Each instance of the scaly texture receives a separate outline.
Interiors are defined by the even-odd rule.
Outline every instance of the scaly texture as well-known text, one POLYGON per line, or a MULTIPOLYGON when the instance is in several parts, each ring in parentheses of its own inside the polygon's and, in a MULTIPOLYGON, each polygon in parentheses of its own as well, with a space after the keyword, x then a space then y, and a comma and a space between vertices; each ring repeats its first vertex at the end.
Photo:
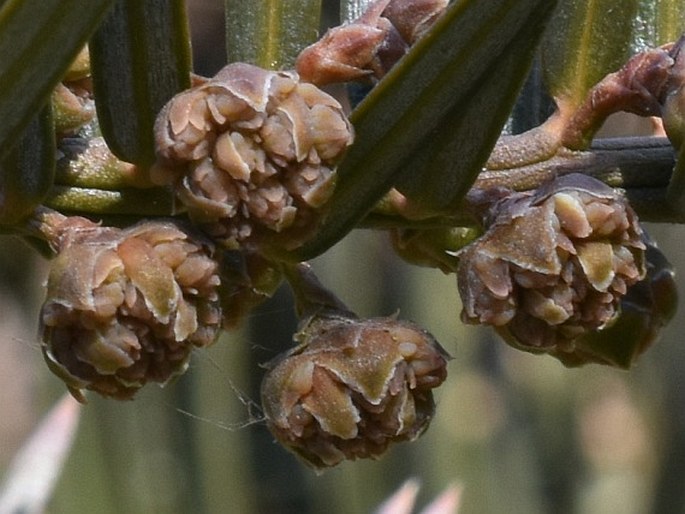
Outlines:
POLYGON ((467 322, 494 325, 515 346, 530 351, 573 351, 574 338, 606 326, 617 317, 620 299, 630 287, 645 276, 643 233, 634 212, 621 196, 597 180, 581 175, 566 175, 531 193, 512 193, 495 202, 489 211, 486 234, 461 252, 458 270, 459 290, 463 304, 462 318, 467 322))
POLYGON ((173 98, 160 113, 156 123, 157 151, 160 159, 155 181, 161 184, 174 183, 179 200, 186 206, 190 214, 211 236, 230 248, 271 237, 288 229, 288 243, 295 247, 316 225, 316 212, 326 201, 333 190, 335 178, 334 167, 353 138, 352 129, 337 101, 311 84, 300 83, 295 73, 267 71, 248 64, 236 63, 227 66, 212 79, 173 98))
POLYGON ((268 425, 277 440, 297 454, 307 463, 317 469, 333 466, 346 459, 377 458, 394 442, 414 440, 426 429, 434 413, 434 403, 431 390, 441 384, 446 377, 447 354, 429 334, 410 323, 388 318, 362 320, 338 316, 322 316, 311 321, 297 337, 302 344, 272 362, 262 384, 262 402, 268 425))
POLYGON ((218 294, 219 277, 211 246, 194 238, 174 222, 144 222, 124 230, 97 226, 79 218, 67 218, 66 223, 59 228, 58 253, 49 276, 46 300, 41 311, 41 332, 44 355, 51 369, 62 378, 75 396, 83 401, 82 389, 94 390, 104 396, 128 400, 148 381, 163 383, 186 370, 192 347, 202 347, 213 343, 222 322, 218 294))

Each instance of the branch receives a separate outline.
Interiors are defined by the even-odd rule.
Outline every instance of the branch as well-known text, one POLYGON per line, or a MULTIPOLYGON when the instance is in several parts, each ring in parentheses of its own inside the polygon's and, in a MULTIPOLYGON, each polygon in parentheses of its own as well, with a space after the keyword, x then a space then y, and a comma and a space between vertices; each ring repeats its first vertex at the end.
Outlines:
MULTIPOLYGON (((652 137, 598 139, 592 148, 586 151, 572 151, 565 148, 559 149, 554 156, 545 160, 507 167, 498 161, 496 165, 499 169, 484 169, 473 186, 480 188, 502 187, 518 191, 533 190, 556 176, 573 173, 582 173, 598 179, 613 187, 623 189, 642 221, 678 223, 685 223, 685 215, 678 214, 666 203, 666 188, 669 182, 675 162, 675 153, 668 139, 652 137)), ((361 226, 365 228, 427 228, 443 226, 474 226, 474 221, 469 214, 468 206, 462 205, 452 212, 438 216, 421 217, 404 198, 393 190, 363 221, 361 226)))

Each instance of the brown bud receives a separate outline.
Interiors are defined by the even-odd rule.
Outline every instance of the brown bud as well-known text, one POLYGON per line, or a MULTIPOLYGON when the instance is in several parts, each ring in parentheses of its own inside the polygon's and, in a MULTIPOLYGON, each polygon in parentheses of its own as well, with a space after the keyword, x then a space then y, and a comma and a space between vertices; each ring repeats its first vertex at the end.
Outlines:
POLYGON ((276 439, 316 469, 333 466, 346 459, 377 458, 394 442, 414 440, 426 429, 434 413, 432 390, 445 380, 448 355, 432 337, 411 323, 388 318, 362 320, 335 315, 314 318, 296 337, 302 344, 271 362, 262 384, 262 402, 268 425, 276 439))
POLYGON ((303 80, 319 85, 372 78, 381 79, 385 74, 432 25, 445 9, 448 0, 375 0, 360 17, 350 23, 330 29, 320 40, 304 49, 298 57, 295 67, 303 80))
POLYGON ((439 16, 443 13, 447 6, 449 0, 392 0, 383 12, 383 16, 387 18, 393 25, 406 42, 410 45, 414 44, 435 22, 439 16))
MULTIPOLYGON (((315 223, 316 212, 330 196, 335 180, 334 167, 353 138, 352 129, 337 101, 311 84, 300 83, 295 73, 267 71, 248 64, 237 63, 226 66, 212 79, 174 97, 161 112, 156 123, 157 149, 160 161, 154 178, 159 184, 174 183, 178 197, 194 220, 201 223, 208 233, 228 247, 234 248, 249 240, 254 241, 263 236, 267 238, 286 229, 304 238, 315 223)), ((295 242, 299 237, 293 236, 288 239, 295 242)))
POLYGON ((90 389, 110 398, 128 399, 148 381, 164 383, 186 369, 192 347, 206 346, 214 341, 222 322, 217 291, 219 280, 209 245, 196 239, 174 222, 144 222, 123 230, 96 226, 73 217, 60 227, 56 241, 59 252, 53 263, 48 282, 47 297, 41 311, 41 330, 44 355, 51 369, 62 378, 75 396, 83 401, 82 389, 90 389))
POLYGON ((583 103, 577 107, 561 98, 557 100, 561 111, 568 112, 570 118, 565 124, 562 136, 562 142, 567 148, 576 149, 586 148, 594 135, 609 115, 621 111, 629 112, 642 116, 663 116, 665 127, 675 145, 678 146, 681 137, 677 112, 679 108, 677 104, 682 81, 682 59, 679 55, 685 39, 681 38, 677 43, 665 45, 659 48, 651 48, 638 53, 632 57, 617 71, 607 75, 589 91, 583 103), (676 112, 676 118, 671 117, 676 112))
MULTIPOLYGON (((305 48, 299 55, 296 62, 296 69, 303 80, 320 86, 332 83, 364 79, 374 75, 379 78, 385 72, 379 67, 378 55, 395 30, 387 19, 380 16, 391 0, 375 0, 361 16, 350 23, 329 29, 320 40, 305 48)), ((400 57, 406 50, 406 44, 401 42, 400 57)))
POLYGON ((555 180, 532 193, 515 193, 495 203, 489 215, 487 232, 461 253, 458 271, 459 289, 463 304, 462 318, 468 322, 495 325, 510 344, 528 351, 539 352, 571 349, 575 338, 610 324, 617 315, 620 300, 630 286, 643 279, 645 272, 642 231, 634 212, 622 197, 599 181, 583 175, 568 175, 555 180))
POLYGON ((89 123, 95 118, 95 105, 90 91, 82 87, 80 83, 58 83, 52 93, 51 99, 55 124, 55 130, 58 136, 62 137, 75 134, 82 128, 89 123))
POLYGON ((320 86, 335 83, 366 79, 373 75, 379 76, 375 71, 376 57, 379 50, 385 41, 389 28, 384 29, 377 26, 364 23, 355 22, 350 24, 340 26, 328 30, 322 39, 306 48, 300 53, 296 62, 296 68, 303 80, 320 86))
POLYGON ((56 85, 51 98, 55 132, 59 138, 76 134, 85 126, 92 122, 96 115, 90 69, 90 58, 88 48, 84 47, 77 56, 63 76, 62 81, 56 85))

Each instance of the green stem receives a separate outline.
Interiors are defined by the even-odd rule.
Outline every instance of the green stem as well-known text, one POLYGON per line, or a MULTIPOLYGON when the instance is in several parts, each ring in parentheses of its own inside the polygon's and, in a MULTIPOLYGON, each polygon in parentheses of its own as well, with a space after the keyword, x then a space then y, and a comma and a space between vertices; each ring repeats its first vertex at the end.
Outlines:
POLYGON ((336 311, 337 313, 356 317, 342 302, 334 293, 324 287, 320 282, 308 263, 300 263, 295 265, 291 265, 287 264, 283 265, 283 271, 295 298, 295 304, 297 313, 300 318, 309 318, 323 311, 336 311))
POLYGON ((147 169, 118 159, 110 150, 102 137, 85 138, 64 138, 59 145, 60 151, 65 154, 65 158, 58 160, 55 181, 58 185, 110 190, 114 191, 123 188, 131 187, 146 188, 151 186, 147 169))
POLYGON ((144 190, 136 189, 123 189, 119 191, 107 191, 99 189, 59 186, 54 186, 51 192, 45 201, 45 205, 58 211, 84 213, 98 215, 108 215, 115 214, 120 215, 155 216, 169 216, 174 215, 173 196, 170 190, 163 188, 153 188, 144 190))
MULTIPOLYGON (((586 151, 573 151, 558 148, 554 133, 543 126, 518 136, 511 136, 501 139, 488 163, 488 167, 481 172, 474 186, 482 188, 503 187, 519 191, 534 189, 555 176, 571 173, 581 173, 593 176, 612 186, 626 189, 629 197, 635 199, 637 212, 645 220, 685 223, 685 215, 678 215, 664 204, 652 205, 641 198, 652 197, 668 185, 675 162, 674 150, 667 139, 650 137, 603 139, 597 140, 592 148, 586 151)), ((124 214, 142 216, 169 216, 174 214, 172 193, 165 189, 155 188, 143 190, 124 187, 120 190, 104 190, 134 184, 136 175, 132 173, 131 165, 115 159, 108 153, 104 156, 94 151, 62 166, 58 177, 72 186, 55 185, 46 201, 46 205, 55 209, 97 215, 124 214), (95 182, 89 181, 88 177, 94 177, 95 182)), ((474 226, 474 220, 463 206, 440 216, 423 216, 420 210, 412 210, 413 206, 399 193, 392 191, 358 225, 362 228, 386 229, 397 228, 425 228, 451 226, 474 226)))

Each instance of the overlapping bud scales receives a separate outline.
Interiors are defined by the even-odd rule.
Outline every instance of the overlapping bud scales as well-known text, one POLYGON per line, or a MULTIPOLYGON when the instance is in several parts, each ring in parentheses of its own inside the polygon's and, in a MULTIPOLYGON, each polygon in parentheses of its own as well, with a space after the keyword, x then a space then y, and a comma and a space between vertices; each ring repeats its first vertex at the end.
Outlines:
POLYGON ((394 442, 414 440, 426 429, 434 413, 434 402, 431 390, 441 384, 446 377, 447 354, 429 334, 410 323, 388 318, 362 320, 339 316, 315 317, 297 337, 301 344, 272 362, 262 384, 262 402, 268 425, 277 440, 317 469, 333 466, 346 459, 377 458, 394 442))
POLYGON ((575 340, 572 351, 558 351, 551 353, 567 366, 573 367, 592 362, 628 369, 637 361, 638 357, 654 344, 658 340, 662 330, 674 316, 677 308, 678 298, 674 269, 653 241, 645 236, 646 252, 646 277, 629 288, 626 295, 622 297, 620 314, 614 322, 602 330, 591 332, 575 340))
POLYGON ((587 176, 574 174, 559 178, 532 193, 513 193, 494 203, 490 210, 486 233, 462 252, 458 269, 459 289, 463 305, 462 318, 468 322, 494 325, 510 344, 525 350, 536 352, 573 351, 573 340, 587 333, 602 328, 614 321, 619 311, 619 302, 630 287, 645 276, 643 233, 634 212, 621 196, 600 182, 587 176))
POLYGON ((371 2, 365 12, 352 22, 331 29, 318 41, 304 49, 297 58, 296 69, 303 80, 319 85, 358 80, 381 79, 409 49, 416 41, 426 33, 445 10, 449 0, 376 0, 371 2))
POLYGON ((383 12, 383 16, 389 20, 408 44, 412 45, 429 30, 438 18, 442 15, 448 4, 448 0, 391 0, 383 12))
POLYGON ((221 314, 217 290, 219 283, 216 264, 211 256, 212 246, 193 237, 179 225, 170 221, 144 222, 123 230, 97 226, 72 217, 60 230, 58 251, 49 276, 46 299, 41 311, 42 350, 51 369, 62 378, 75 396, 82 400, 82 389, 93 390, 104 396, 120 399, 130 399, 148 381, 163 383, 186 370, 192 347, 203 347, 213 342, 221 325, 221 314))
POLYGON ((334 167, 353 138, 352 128, 337 101, 311 84, 299 83, 296 73, 268 71, 248 64, 236 63, 225 67, 212 79, 173 98, 160 113, 156 125, 157 150, 160 160, 154 180, 160 184, 175 183, 178 199, 186 206, 192 218, 229 248, 289 229, 289 239, 296 245, 299 233, 303 238, 316 222, 315 212, 326 202, 333 190, 335 179, 334 167))

